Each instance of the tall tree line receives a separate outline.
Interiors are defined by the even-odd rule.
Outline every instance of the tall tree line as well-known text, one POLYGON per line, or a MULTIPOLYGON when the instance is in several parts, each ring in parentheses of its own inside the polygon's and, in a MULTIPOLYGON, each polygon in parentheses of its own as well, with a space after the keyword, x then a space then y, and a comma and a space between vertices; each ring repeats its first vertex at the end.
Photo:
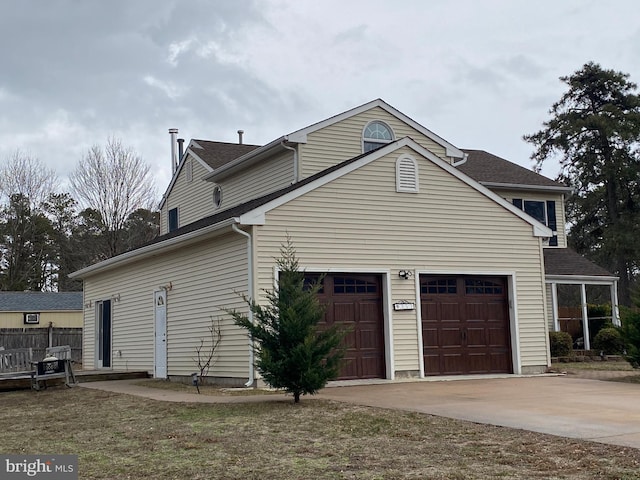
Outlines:
POLYGON ((69 279, 68 275, 76 270, 135 248, 153 239, 158 234, 159 214, 153 210, 155 199, 155 189, 149 168, 133 150, 123 145, 118 139, 109 138, 104 146, 94 145, 79 162, 69 179, 70 192, 55 191, 58 183, 55 172, 27 153, 18 150, 0 166, 0 192, 2 199, 0 206, 0 291, 70 291, 83 289, 81 282, 69 279))

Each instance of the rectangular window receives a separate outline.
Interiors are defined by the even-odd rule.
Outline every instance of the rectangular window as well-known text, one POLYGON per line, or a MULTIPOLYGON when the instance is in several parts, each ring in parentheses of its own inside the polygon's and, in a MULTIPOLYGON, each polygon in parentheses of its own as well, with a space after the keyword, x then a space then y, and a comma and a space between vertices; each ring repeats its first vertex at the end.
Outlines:
POLYGON ((24 313, 24 317, 23 318, 24 324, 39 324, 39 313, 24 313))
POLYGON ((173 231, 178 229, 178 211, 177 207, 173 208, 168 211, 168 222, 169 232, 173 231))
POLYGON ((555 235, 549 239, 549 246, 558 246, 556 213, 555 208, 555 201, 546 201, 519 199, 514 198, 511 203, 532 217, 550 228, 555 235))

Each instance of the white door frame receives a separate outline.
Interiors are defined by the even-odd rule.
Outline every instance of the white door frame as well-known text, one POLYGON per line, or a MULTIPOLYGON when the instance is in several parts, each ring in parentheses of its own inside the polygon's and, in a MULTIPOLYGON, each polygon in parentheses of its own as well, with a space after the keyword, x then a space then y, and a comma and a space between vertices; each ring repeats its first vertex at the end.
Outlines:
POLYGON ((167 378, 167 310, 166 306, 167 300, 167 294, 166 290, 158 290, 154 292, 154 378, 167 378))

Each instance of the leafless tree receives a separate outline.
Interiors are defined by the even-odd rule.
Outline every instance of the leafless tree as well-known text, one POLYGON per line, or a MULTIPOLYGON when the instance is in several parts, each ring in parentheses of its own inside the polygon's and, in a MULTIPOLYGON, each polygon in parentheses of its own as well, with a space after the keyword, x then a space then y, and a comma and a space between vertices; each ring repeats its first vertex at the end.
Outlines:
POLYGON ((215 356, 222 338, 222 332, 219 318, 215 319, 211 316, 211 322, 208 328, 210 336, 208 343, 204 338, 200 338, 200 344, 195 349, 197 357, 195 359, 198 369, 196 381, 197 392, 200 393, 199 386, 202 382, 215 362, 215 356))
POLYGON ((8 200, 12 195, 17 195, 28 200, 31 208, 38 208, 51 194, 55 192, 55 188, 58 183, 57 176, 54 170, 47 168, 41 161, 27 153, 17 149, 12 156, 8 158, 4 164, 0 166, 0 193, 8 200))
POLYGON ((128 217, 136 210, 142 208, 152 209, 156 199, 156 191, 149 165, 130 147, 124 146, 118 138, 110 137, 104 147, 97 145, 92 146, 70 176, 70 185, 76 197, 84 207, 93 209, 99 213, 103 226, 103 232, 107 240, 105 257, 111 257, 123 252, 123 244, 121 234, 128 217))

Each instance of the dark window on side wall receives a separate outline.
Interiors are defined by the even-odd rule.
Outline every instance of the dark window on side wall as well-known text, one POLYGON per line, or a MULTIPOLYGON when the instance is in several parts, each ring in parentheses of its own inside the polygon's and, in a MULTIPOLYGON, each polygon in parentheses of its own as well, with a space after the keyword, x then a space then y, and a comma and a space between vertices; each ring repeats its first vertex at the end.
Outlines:
POLYGON ((178 229, 178 211, 177 207, 169 210, 168 215, 168 222, 169 232, 173 231, 177 229, 178 229))

